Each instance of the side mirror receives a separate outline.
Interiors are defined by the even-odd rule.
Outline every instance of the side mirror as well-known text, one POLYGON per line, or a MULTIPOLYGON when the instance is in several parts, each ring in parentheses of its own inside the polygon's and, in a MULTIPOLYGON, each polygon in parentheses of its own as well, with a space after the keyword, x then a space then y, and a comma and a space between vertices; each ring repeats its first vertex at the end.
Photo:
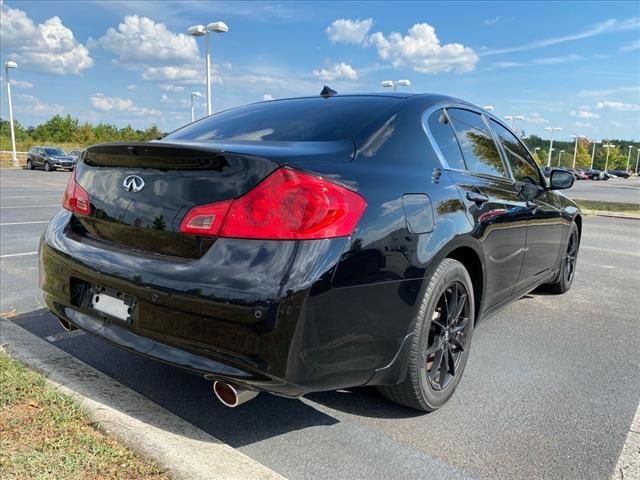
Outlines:
POLYGON ((550 189, 553 190, 567 189, 571 187, 575 180, 573 173, 568 171, 562 170, 552 170, 550 174, 550 189))

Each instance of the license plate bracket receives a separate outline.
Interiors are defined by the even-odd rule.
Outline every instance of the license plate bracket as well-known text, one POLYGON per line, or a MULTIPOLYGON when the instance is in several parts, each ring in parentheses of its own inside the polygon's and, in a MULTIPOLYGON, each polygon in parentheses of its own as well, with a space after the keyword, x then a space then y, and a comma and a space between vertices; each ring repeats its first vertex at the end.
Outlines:
POLYGON ((118 320, 126 323, 131 324, 137 312, 137 298, 131 295, 111 288, 102 286, 90 285, 86 292, 84 302, 85 306, 97 312, 100 316, 118 320))

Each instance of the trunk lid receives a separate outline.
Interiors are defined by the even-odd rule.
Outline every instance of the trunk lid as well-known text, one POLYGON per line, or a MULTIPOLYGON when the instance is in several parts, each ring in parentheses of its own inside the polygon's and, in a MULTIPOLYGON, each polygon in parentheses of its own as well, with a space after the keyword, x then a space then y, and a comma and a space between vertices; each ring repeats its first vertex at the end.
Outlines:
POLYGON ((92 213, 88 216, 75 216, 72 225, 75 234, 85 236, 91 239, 151 253, 199 259, 216 240, 179 233, 179 227, 183 217, 192 207, 236 198, 246 193, 282 164, 304 164, 308 160, 349 161, 355 152, 351 140, 335 142, 292 142, 264 143, 240 142, 229 144, 142 142, 97 145, 88 148, 76 168, 76 181, 89 195, 92 213))

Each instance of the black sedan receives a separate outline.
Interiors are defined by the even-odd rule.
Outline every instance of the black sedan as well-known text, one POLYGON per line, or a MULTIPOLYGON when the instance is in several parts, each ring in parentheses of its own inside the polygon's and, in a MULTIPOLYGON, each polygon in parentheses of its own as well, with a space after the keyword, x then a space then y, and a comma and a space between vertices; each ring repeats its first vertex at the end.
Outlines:
POLYGON ((80 328, 137 353, 190 371, 212 381, 214 393, 227 406, 237 406, 263 391, 289 397, 356 386, 376 385, 387 398, 414 409, 432 412, 452 396, 465 368, 475 324, 510 302, 542 285, 553 293, 564 293, 573 283, 582 226, 581 213, 573 202, 555 190, 569 188, 575 180, 570 172, 553 170, 548 184, 529 151, 500 119, 465 101, 437 95, 372 94, 368 95, 331 95, 264 102, 229 110, 191 124, 156 142, 95 145, 83 151, 66 190, 63 205, 43 234, 40 247, 41 281, 47 305, 67 329, 80 328))
POLYGON ((74 169, 77 159, 78 158, 67 154, 61 149, 56 147, 44 146, 35 146, 30 148, 27 154, 27 161, 26 163, 27 169, 31 170, 35 168, 42 168, 46 171, 52 171, 58 169, 74 169))

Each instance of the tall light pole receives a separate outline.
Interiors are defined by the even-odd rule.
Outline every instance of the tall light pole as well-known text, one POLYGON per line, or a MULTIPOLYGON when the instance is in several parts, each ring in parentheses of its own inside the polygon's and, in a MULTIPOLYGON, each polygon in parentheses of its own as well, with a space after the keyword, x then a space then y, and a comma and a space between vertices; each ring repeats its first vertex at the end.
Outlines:
POLYGON ((587 138, 583 135, 571 135, 572 138, 575 138, 574 154, 573 159, 573 163, 572 168, 576 169, 575 168, 577 154, 578 140, 581 138, 587 138))
POLYGON ((515 126, 516 120, 525 120, 525 117, 521 115, 519 115, 511 116, 513 115, 509 115, 504 117, 506 120, 510 120, 511 122, 511 128, 515 133, 515 126))
POLYGON ((603 147, 607 148, 607 151, 606 160, 604 172, 607 173, 608 169, 608 164, 610 149, 615 147, 615 145, 611 144, 604 144, 603 147))
POLYGON ((17 167, 18 163, 16 151, 15 135, 13 113, 11 91, 10 85, 9 70, 17 68, 17 63, 13 61, 9 61, 5 63, 5 77, 7 88, 8 103, 10 122, 10 128, 12 147, 12 162, 13 166, 17 167))
POLYGON ((628 147, 628 158, 626 170, 628 173, 629 169, 630 159, 631 151, 633 147, 634 146, 630 145, 628 147))
POLYGON ((638 148, 637 155, 636 167, 635 171, 636 175, 639 175, 638 170, 638 168, 640 160, 640 148, 638 148))
POLYGON ((561 150, 559 151, 558 160, 558 165, 556 166, 560 167, 561 163, 561 159, 562 155, 565 151, 566 150, 561 150))
POLYGON ((219 21, 210 23, 205 27, 204 25, 198 25, 192 26, 187 29, 187 33, 195 37, 205 36, 205 47, 206 55, 205 59, 206 63, 206 88, 207 110, 207 114, 208 116, 212 114, 211 101, 211 74, 210 70, 211 64, 211 60, 209 40, 209 36, 210 32, 220 33, 224 33, 228 32, 229 28, 224 22, 219 21))
POLYGON ((589 168, 593 169, 594 165, 595 153, 596 149, 596 145, 603 143, 600 141, 595 141, 595 140, 591 143, 593 143, 592 158, 591 167, 589 168))
POLYGON ((411 85, 410 81, 406 79, 403 79, 399 80, 386 80, 381 82, 381 86, 386 88, 393 87, 393 91, 395 92, 396 91, 398 86, 407 87, 411 85))
POLYGON ((196 120, 195 119, 194 98, 198 97, 202 97, 201 93, 197 91, 195 91, 191 93, 191 121, 192 123, 196 120))
POLYGON ((563 129, 560 127, 545 127, 545 130, 547 130, 551 132, 551 136, 550 143, 548 159, 547 167, 551 168, 551 153, 553 149, 554 131, 560 131, 563 129))

